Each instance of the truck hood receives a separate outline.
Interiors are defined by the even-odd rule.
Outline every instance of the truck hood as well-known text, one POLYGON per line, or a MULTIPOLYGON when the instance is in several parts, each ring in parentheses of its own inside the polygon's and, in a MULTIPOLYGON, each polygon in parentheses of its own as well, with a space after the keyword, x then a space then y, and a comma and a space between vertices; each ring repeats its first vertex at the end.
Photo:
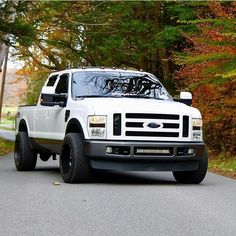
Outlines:
POLYGON ((159 100, 155 99, 131 98, 84 98, 83 101, 84 105, 89 106, 93 111, 95 115, 103 115, 109 113, 143 113, 176 114, 180 114, 189 115, 195 118, 201 118, 201 115, 198 109, 191 107, 179 102, 159 100))

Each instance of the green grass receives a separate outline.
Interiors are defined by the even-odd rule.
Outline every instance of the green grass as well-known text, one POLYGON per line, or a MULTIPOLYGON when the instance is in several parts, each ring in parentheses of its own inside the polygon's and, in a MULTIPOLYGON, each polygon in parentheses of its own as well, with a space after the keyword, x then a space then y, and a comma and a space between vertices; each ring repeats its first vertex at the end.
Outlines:
POLYGON ((0 138, 0 156, 2 156, 13 151, 14 149, 14 142, 8 141, 5 140, 0 138))
POLYGON ((7 118, 3 118, 0 123, 0 130, 14 130, 15 124, 15 118, 9 117, 7 118))
MULTIPOLYGON (((7 130, 12 131, 13 129, 14 131, 15 115, 17 111, 17 107, 3 107, 2 114, 2 119, 0 123, 0 130, 7 130), (10 112, 8 115, 6 114, 9 112, 10 112)), ((5 140, 0 138, 0 156, 2 156, 13 151, 14 149, 14 142, 8 141, 5 140)))
POLYGON ((2 119, 0 124, 3 125, 13 124, 14 123, 14 119, 13 118, 9 118, 9 119, 4 118, 2 119))
POLYGON ((14 128, 15 118, 17 111, 18 108, 16 107, 3 107, 2 111, 2 115, 0 125, 0 129, 5 130, 13 130, 14 128))
POLYGON ((16 114, 18 107, 3 107, 2 112, 4 114, 11 113, 12 117, 13 116, 16 114))
POLYGON ((223 153, 218 156, 213 158, 209 158, 209 164, 208 166, 210 171, 215 173, 236 179, 236 157, 233 157, 223 153))

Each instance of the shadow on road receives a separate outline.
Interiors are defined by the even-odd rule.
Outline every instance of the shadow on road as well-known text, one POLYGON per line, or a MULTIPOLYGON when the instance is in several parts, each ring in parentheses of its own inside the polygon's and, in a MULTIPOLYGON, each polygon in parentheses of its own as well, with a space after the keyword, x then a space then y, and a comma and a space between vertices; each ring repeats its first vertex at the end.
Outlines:
POLYGON ((143 184, 166 184, 176 184, 176 182, 167 178, 165 177, 167 176, 160 176, 164 174, 163 173, 157 172, 119 172, 106 171, 102 172, 96 173, 96 178, 95 176, 96 183, 101 183, 106 184, 104 183, 113 184, 138 184, 136 185, 143 184))
MULTIPOLYGON (((95 171, 93 175, 92 180, 88 183, 91 184, 124 184, 122 185, 127 184, 127 185, 132 184, 138 184, 136 185, 143 184, 154 184, 175 185, 178 183, 173 180, 172 181, 168 175, 168 177, 162 172, 126 172, 104 171, 95 171)), ((39 167, 35 169, 36 172, 40 172, 46 175, 54 176, 56 177, 60 177, 60 171, 58 167, 39 167)))

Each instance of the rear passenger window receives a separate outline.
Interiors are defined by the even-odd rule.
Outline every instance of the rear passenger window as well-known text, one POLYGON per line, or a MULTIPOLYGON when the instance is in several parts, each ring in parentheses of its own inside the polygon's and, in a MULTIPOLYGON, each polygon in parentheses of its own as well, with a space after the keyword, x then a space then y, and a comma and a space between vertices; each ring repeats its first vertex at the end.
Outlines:
POLYGON ((54 86, 55 83, 57 79, 58 75, 54 75, 50 77, 46 86, 50 86, 50 87, 54 86))
POLYGON ((56 92, 57 94, 64 93, 68 93, 68 84, 69 74, 64 74, 60 76, 60 79, 57 85, 55 93, 56 92))

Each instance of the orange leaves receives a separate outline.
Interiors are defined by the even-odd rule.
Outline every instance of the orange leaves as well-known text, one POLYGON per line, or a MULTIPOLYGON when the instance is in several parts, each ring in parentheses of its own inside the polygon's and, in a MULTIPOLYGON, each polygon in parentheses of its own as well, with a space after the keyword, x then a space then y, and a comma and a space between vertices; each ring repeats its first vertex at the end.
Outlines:
POLYGON ((231 5, 232 7, 230 9, 226 7, 223 6, 220 2, 221 1, 212 1, 212 3, 211 1, 209 5, 210 11, 211 9, 214 13, 216 17, 221 18, 232 18, 236 17, 234 15, 234 13, 236 9, 236 5, 234 1, 232 5, 231 5))
POLYGON ((235 114, 236 106, 236 98, 235 93, 236 89, 235 82, 229 81, 225 86, 208 84, 203 86, 199 86, 194 92, 194 106, 198 107, 202 113, 204 121, 204 134, 206 142, 212 150, 216 152, 227 151, 235 155, 236 149, 236 118, 235 114))
POLYGON ((16 71, 16 73, 17 75, 22 76, 26 76, 27 75, 28 76, 33 72, 32 69, 28 68, 23 68, 16 71))
POLYGON ((236 151, 236 77, 236 66, 235 21, 236 3, 210 2, 208 12, 201 16, 202 21, 196 23, 200 33, 186 35, 187 39, 194 45, 191 49, 186 49, 185 52, 187 55, 185 59, 186 63, 176 74, 176 78, 181 86, 192 90, 194 96, 193 105, 198 108, 202 113, 204 120, 205 140, 212 150, 217 152, 228 151, 235 155, 236 151))

